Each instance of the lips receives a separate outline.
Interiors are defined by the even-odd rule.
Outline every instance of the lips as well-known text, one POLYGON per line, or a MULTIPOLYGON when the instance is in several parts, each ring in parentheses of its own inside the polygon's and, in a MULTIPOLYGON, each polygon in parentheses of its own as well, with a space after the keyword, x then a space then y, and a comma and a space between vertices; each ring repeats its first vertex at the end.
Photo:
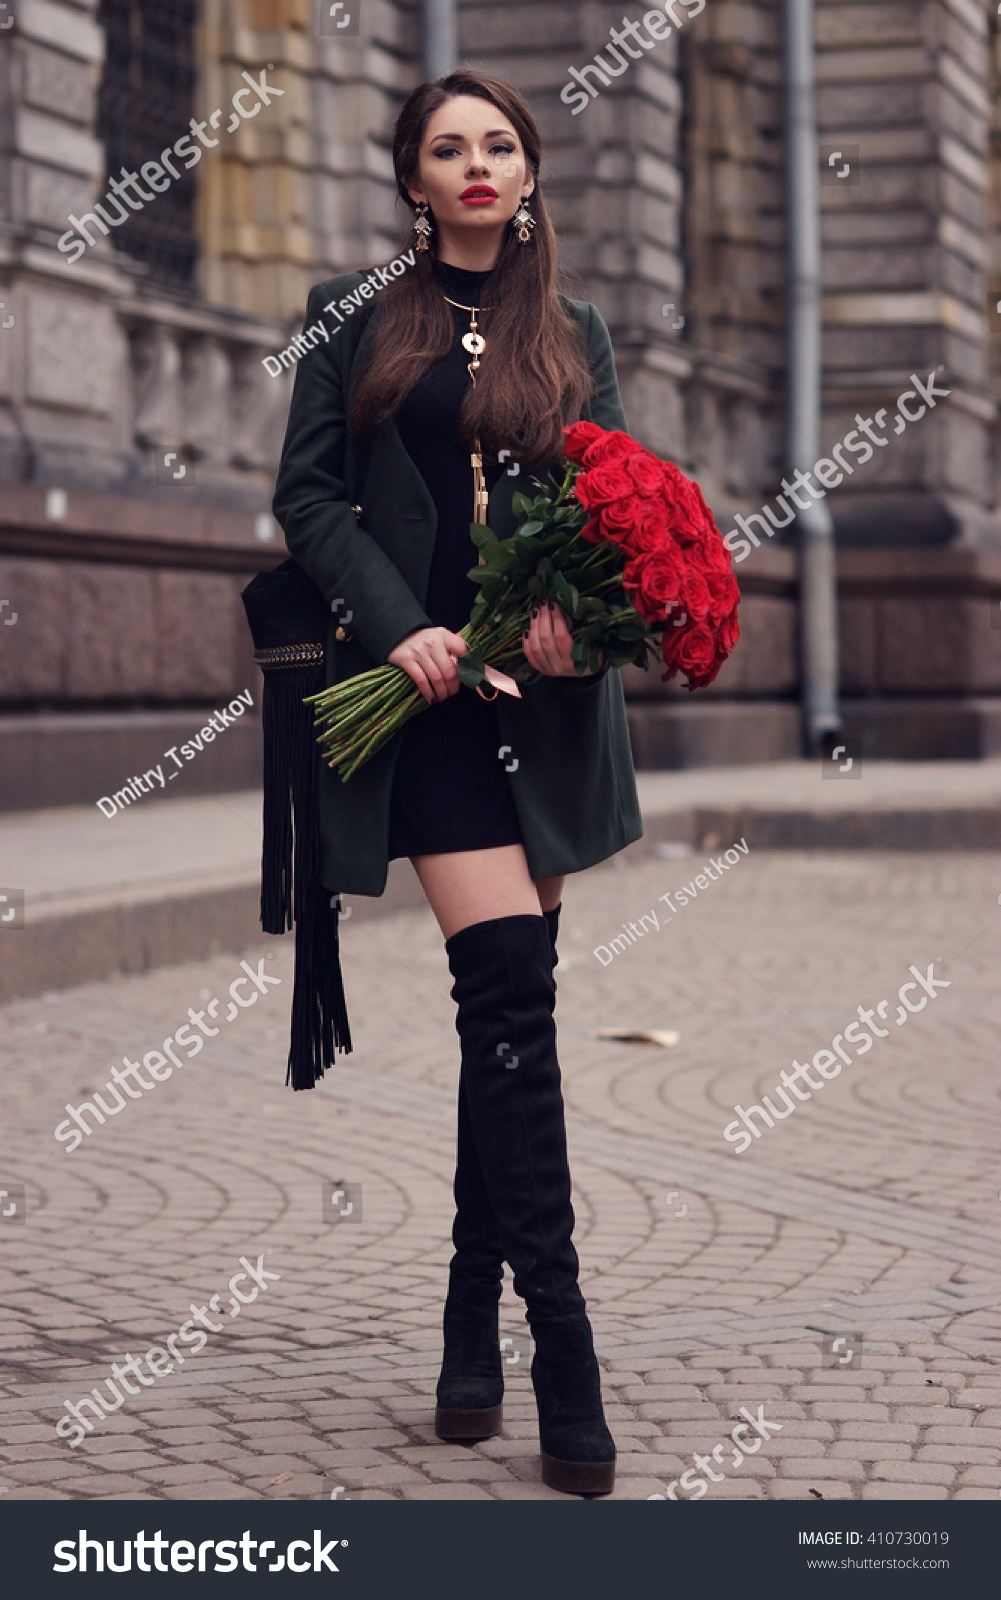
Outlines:
POLYGON ((462 202, 468 204, 486 204, 499 198, 497 191, 488 185, 475 185, 467 188, 459 197, 462 202))

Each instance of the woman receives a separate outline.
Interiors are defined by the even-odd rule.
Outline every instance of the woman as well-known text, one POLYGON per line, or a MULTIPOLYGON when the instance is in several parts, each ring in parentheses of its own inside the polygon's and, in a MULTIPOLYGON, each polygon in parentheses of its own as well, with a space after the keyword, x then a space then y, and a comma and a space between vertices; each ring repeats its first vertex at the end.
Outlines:
POLYGON ((385 287, 355 272, 313 289, 305 326, 328 317, 329 340, 301 358, 273 509, 293 555, 334 610, 327 656, 328 684, 387 661, 408 672, 430 707, 344 785, 324 767, 321 804, 322 882, 334 891, 381 895, 390 858, 410 857, 443 934, 454 986, 461 1051, 454 1228, 435 1430, 444 1439, 483 1439, 500 1431, 503 1384, 497 1318, 505 1258, 531 1325, 544 1481, 567 1492, 605 1493, 614 1486, 615 1447, 604 1419, 591 1331, 580 1289, 554 1022, 556 935, 564 875, 605 859, 642 835, 619 674, 609 668, 578 678, 566 618, 552 609, 533 615, 522 646, 539 679, 494 704, 461 687, 456 663, 467 647, 458 634, 478 591, 466 575, 477 559, 468 528, 475 514, 503 538, 513 532, 512 492, 560 460, 562 426, 584 415, 604 427, 625 429, 608 332, 594 306, 556 296, 554 235, 539 191, 540 139, 530 111, 513 88, 465 69, 414 91, 400 112, 393 145, 398 189, 414 216, 410 268, 385 287))

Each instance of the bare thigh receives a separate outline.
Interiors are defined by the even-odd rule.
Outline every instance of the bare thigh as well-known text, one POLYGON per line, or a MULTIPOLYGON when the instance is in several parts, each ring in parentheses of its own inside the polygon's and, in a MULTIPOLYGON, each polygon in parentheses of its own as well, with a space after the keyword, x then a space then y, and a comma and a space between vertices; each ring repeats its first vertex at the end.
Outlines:
POLYGON ((412 863, 445 939, 478 922, 516 915, 540 915, 560 903, 564 877, 532 880, 523 847, 518 844, 491 849, 412 857, 412 863))

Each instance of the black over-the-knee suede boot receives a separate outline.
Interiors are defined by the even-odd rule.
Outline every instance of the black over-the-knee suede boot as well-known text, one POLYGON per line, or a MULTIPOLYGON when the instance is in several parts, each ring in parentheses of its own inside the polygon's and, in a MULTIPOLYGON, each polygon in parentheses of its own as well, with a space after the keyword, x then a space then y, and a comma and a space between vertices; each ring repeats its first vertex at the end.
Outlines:
POLYGON ((551 945, 551 952, 552 966, 555 971, 558 962, 557 947, 558 932, 561 907, 561 902, 557 907, 549 911, 544 911, 543 916, 546 923, 551 945))
POLYGON ((480 922, 451 937, 445 946, 453 976, 468 1109, 485 1184, 517 1291, 525 1300, 536 1348, 531 1372, 538 1405, 544 1482, 572 1493, 607 1493, 614 1485, 615 1448, 602 1412, 599 1374, 583 1298, 578 1285, 578 1258, 572 1242, 573 1216, 559 1069, 555 1046, 553 952, 545 917, 521 915, 480 922))
MULTIPOLYGON (((450 1264, 448 1293, 443 1314, 444 1355, 436 1395, 436 1435, 447 1440, 487 1439, 502 1428, 503 1369, 499 1346, 498 1309, 503 1273, 504 1249, 481 1169, 470 1120, 464 1075, 460 1069, 458 1097, 457 1154, 454 1188, 456 1212, 452 1235, 455 1253, 450 1264)), ((550 940, 552 965, 555 969, 560 905, 544 914, 550 940)))
POLYGON ((464 1069, 459 1078, 457 1152, 454 1192, 456 1211, 452 1232, 455 1253, 450 1264, 449 1285, 443 1316, 444 1356, 436 1393, 435 1434, 446 1440, 488 1439, 500 1431, 502 1424, 503 1375, 499 1343, 498 1310, 503 1278, 503 1245, 478 1158, 468 1107, 464 1069))

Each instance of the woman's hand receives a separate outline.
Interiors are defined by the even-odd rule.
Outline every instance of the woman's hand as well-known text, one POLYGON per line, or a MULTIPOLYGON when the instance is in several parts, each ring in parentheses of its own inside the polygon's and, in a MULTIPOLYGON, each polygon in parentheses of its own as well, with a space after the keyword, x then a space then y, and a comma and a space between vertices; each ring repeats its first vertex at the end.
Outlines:
POLYGON ((388 663, 402 668, 410 677, 428 704, 445 701, 459 690, 461 684, 456 663, 457 658, 467 653, 469 647, 460 635, 440 626, 419 629, 405 637, 387 656, 388 663))
POLYGON ((531 614, 530 627, 523 634, 523 652, 530 665, 537 671, 551 676, 592 676, 589 668, 582 674, 577 674, 572 655, 573 643, 564 611, 550 602, 531 614))

